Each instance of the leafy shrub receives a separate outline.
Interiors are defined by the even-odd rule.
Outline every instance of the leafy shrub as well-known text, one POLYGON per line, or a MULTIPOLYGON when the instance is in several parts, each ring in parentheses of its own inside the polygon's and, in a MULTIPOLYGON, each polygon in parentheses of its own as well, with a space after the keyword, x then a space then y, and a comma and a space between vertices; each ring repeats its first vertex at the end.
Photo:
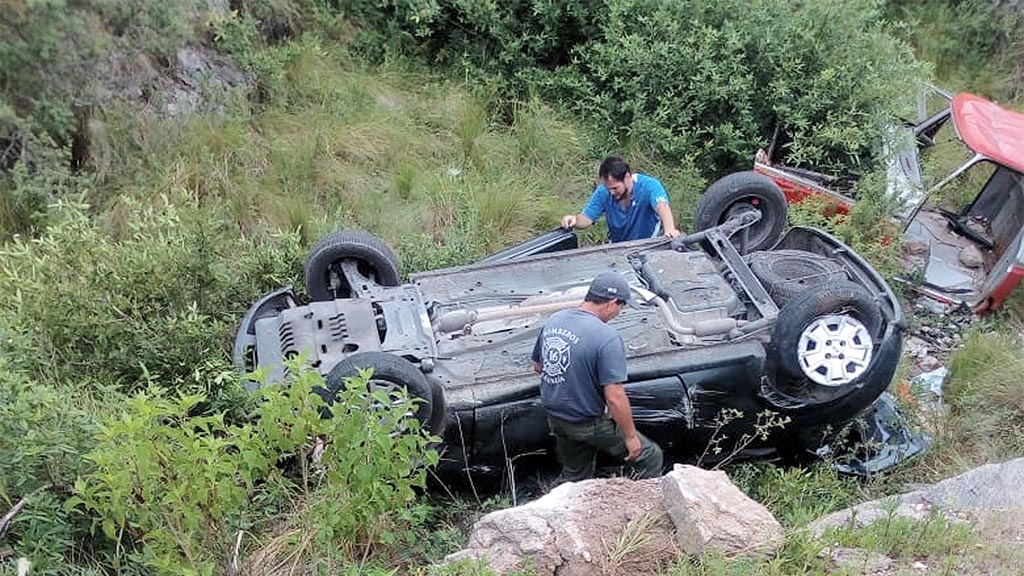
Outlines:
POLYGON ((857 485, 854 479, 841 477, 838 472, 824 465, 818 465, 807 469, 796 467, 783 468, 770 464, 743 464, 730 469, 730 476, 750 497, 766 506, 787 527, 799 527, 819 517, 851 505, 857 495, 857 485))
POLYGON ((0 507, 5 513, 24 498, 23 508, 13 519, 5 537, 15 553, 32 559, 35 565, 34 572, 44 574, 60 567, 62 559, 75 545, 76 531, 82 528, 69 515, 63 506, 63 501, 71 491, 75 477, 82 468, 81 456, 89 446, 88 427, 93 418, 74 403, 74 396, 45 384, 33 381, 13 369, 0 356, 0 507))
POLYGON ((979 92, 994 98, 1002 99, 1019 95, 1021 76, 1020 58, 1024 47, 1024 23, 1018 3, 981 0, 938 0, 927 2, 900 0, 889 0, 886 10, 891 18, 911 22, 915 25, 899 29, 898 33, 914 45, 921 57, 935 64, 935 75, 944 88, 979 92), (1018 78, 1010 78, 1014 72, 1018 78))
POLYGON ((287 384, 266 387, 252 423, 228 425, 222 413, 195 416, 191 413, 205 400, 201 394, 168 396, 156 388, 131 397, 119 415, 101 423, 96 446, 86 457, 96 469, 76 482, 77 497, 69 503, 90 512, 106 537, 116 542, 114 565, 127 559, 163 573, 213 574, 230 554, 238 530, 274 497, 306 495, 305 516, 318 543, 331 546, 365 537, 385 518, 407 509, 414 496, 414 488, 424 486, 426 467, 437 463, 437 454, 427 448, 435 439, 407 416, 412 400, 399 392, 367 391, 368 373, 351 380, 329 407, 313 390, 324 383, 318 374, 293 361, 287 384), (301 472, 285 476, 278 464, 288 461, 301 472))
POLYGON ((394 52, 420 54, 466 70, 485 88, 513 98, 532 92, 561 103, 639 151, 694 161, 709 176, 749 164, 755 150, 768 144, 775 128, 780 128, 778 144, 792 162, 848 169, 875 150, 884 126, 905 108, 924 72, 907 47, 889 35, 879 10, 881 2, 792 3, 782 0, 707 2, 702 1, 618 0, 555 3, 532 1, 486 4, 450 0, 350 2, 350 13, 368 23, 358 47, 379 55, 394 52), (845 33, 835 33, 839 22, 845 33))
MULTIPOLYGON (((147 379, 203 391, 223 373, 230 371, 227 361, 228 338, 245 308, 261 294, 294 278, 299 249, 295 235, 281 235, 268 240, 239 237, 234 229, 218 217, 214 208, 184 197, 178 207, 166 200, 152 207, 128 201, 110 215, 109 228, 90 220, 84 206, 64 204, 55 209, 55 223, 38 239, 19 238, 0 250, 0 316, 8 333, 25 335, 9 343, 8 357, 12 363, 49 382, 99 381, 129 388, 147 379)), ((208 390, 216 397, 220 390, 208 390)))
POLYGON ((856 202, 847 214, 838 213, 830 201, 820 197, 813 197, 789 206, 789 221, 791 225, 816 227, 831 233, 849 245, 868 260, 877 271, 888 279, 905 273, 901 259, 900 246, 902 241, 900 226, 893 218, 895 208, 886 197, 884 172, 872 171, 856 184, 856 202))
MULTIPOLYGON (((75 174, 71 167, 71 154, 67 147, 61 147, 46 135, 38 135, 31 132, 30 123, 10 115, 5 117, 0 107, 0 147, 5 142, 4 132, 7 136, 8 148, 14 156, 8 170, 0 172, 0 241, 14 235, 36 235, 46 226, 49 205, 88 186, 91 179, 86 175, 75 174)), ((4 163, 0 157, 0 167, 4 163)))

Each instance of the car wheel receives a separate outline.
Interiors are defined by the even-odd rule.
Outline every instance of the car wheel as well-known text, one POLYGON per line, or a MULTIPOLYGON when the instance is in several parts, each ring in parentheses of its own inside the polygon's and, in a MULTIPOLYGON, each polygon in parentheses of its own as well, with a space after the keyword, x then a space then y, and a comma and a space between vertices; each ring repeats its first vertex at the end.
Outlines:
MULTIPOLYGON (((745 230, 747 243, 743 247, 744 253, 768 249, 780 239, 784 230, 788 215, 788 208, 785 197, 779 188, 771 179, 752 171, 746 171, 728 175, 715 182, 702 194, 694 215, 694 231, 701 231, 720 225, 732 217, 750 210, 760 210, 762 219, 745 230)), ((733 235, 732 242, 737 245, 741 240, 744 231, 733 235)))
POLYGON ((397 286, 400 280, 398 258, 388 245, 376 236, 360 230, 343 230, 331 234, 318 241, 311 249, 305 262, 304 273, 307 293, 312 301, 322 301, 352 297, 374 285, 381 286, 397 286))
POLYGON ((827 283, 849 279, 841 264, 826 257, 800 250, 778 250, 757 252, 748 255, 747 260, 751 270, 780 307, 783 306, 812 287, 827 283))
POLYGON ((871 366, 882 322, 881 312, 868 291, 852 282, 841 281, 819 285, 796 297, 782 307, 776 320, 772 341, 777 367, 784 374, 777 374, 777 380, 788 376, 802 383, 800 396, 817 399, 838 397, 859 385, 871 366))
POLYGON ((370 389, 392 391, 404 389, 410 398, 418 399, 416 410, 411 416, 415 417, 421 424, 433 433, 440 433, 444 422, 444 405, 443 392, 429 383, 425 376, 414 364, 403 358, 392 354, 380 352, 361 352, 353 355, 338 363, 328 374, 325 379, 326 389, 322 388, 317 390, 329 404, 343 388, 346 379, 358 376, 361 370, 372 369, 373 373, 369 381, 370 389))

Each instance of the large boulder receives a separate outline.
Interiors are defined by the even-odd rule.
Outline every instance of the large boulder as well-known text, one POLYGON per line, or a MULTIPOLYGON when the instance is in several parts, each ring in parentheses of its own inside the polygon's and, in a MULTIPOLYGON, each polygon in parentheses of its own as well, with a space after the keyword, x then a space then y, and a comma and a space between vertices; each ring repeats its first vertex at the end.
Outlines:
POLYGON ((811 524, 812 531, 820 535, 830 527, 846 525, 864 526, 893 515, 923 521, 936 512, 951 519, 961 519, 966 515, 972 517, 985 516, 994 511, 1024 518, 1024 457, 999 464, 988 464, 971 470, 963 474, 911 492, 864 503, 823 517, 811 524))
POLYGON ((684 551, 692 555, 701 555, 709 551, 719 551, 727 555, 740 555, 758 557, 772 555, 784 542, 784 529, 766 508, 750 498, 729 481, 728 476, 723 471, 708 471, 695 467, 676 464, 671 473, 664 476, 661 481, 666 508, 676 528, 677 542, 684 551))
POLYGON ((466 550, 450 555, 445 561, 452 562, 467 558, 486 560, 491 569, 500 574, 530 567, 539 575, 579 576, 608 573, 656 573, 658 566, 671 565, 677 556, 672 527, 662 504, 660 481, 656 479, 638 481, 616 478, 563 484, 541 498, 525 505, 488 514, 475 524, 466 550))
POLYGON ((776 550, 783 540, 782 527, 765 508, 747 497, 729 481, 724 472, 709 472, 695 467, 678 465, 663 478, 637 481, 622 478, 591 480, 561 485, 542 498, 525 505, 488 514, 474 525, 467 549, 449 556, 445 561, 453 562, 465 559, 485 560, 496 573, 501 574, 529 567, 538 575, 643 574, 655 573, 675 563, 682 553, 701 554, 712 549, 730 555, 761 556, 776 550))

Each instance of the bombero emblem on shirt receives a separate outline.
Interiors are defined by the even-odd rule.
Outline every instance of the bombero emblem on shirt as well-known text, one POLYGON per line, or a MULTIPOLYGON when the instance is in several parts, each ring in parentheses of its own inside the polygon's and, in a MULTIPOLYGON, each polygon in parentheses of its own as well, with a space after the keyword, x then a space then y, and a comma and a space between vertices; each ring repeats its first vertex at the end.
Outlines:
POLYGON ((564 381, 564 374, 568 367, 570 360, 570 344, 560 336, 549 336, 544 338, 543 349, 543 371, 546 378, 553 383, 558 383, 564 381))

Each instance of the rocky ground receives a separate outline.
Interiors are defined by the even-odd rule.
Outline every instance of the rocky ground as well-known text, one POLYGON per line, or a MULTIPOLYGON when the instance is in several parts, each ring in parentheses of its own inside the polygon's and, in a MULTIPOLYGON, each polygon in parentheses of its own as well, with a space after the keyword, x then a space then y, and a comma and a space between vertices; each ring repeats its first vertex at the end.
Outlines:
POLYGON ((824 546, 820 557, 827 561, 828 573, 891 576, 902 574, 967 574, 1020 575, 1024 561, 1024 458, 998 464, 988 464, 953 478, 900 495, 860 504, 818 519, 807 528, 786 533, 766 508, 742 494, 723 473, 680 465, 660 479, 634 481, 622 478, 589 480, 560 486, 549 494, 526 505, 493 512, 475 524, 467 549, 450 556, 447 562, 483 558, 499 575, 526 568, 541 576, 568 576, 578 574, 659 574, 683 557, 713 552, 756 560, 778 553, 784 541, 807 529, 824 546), (883 525, 874 531, 876 537, 903 518, 916 523, 902 529, 920 537, 934 538, 927 525, 940 522, 965 526, 977 536, 971 548, 930 554, 888 556, 873 550, 841 546, 841 530, 883 525))

